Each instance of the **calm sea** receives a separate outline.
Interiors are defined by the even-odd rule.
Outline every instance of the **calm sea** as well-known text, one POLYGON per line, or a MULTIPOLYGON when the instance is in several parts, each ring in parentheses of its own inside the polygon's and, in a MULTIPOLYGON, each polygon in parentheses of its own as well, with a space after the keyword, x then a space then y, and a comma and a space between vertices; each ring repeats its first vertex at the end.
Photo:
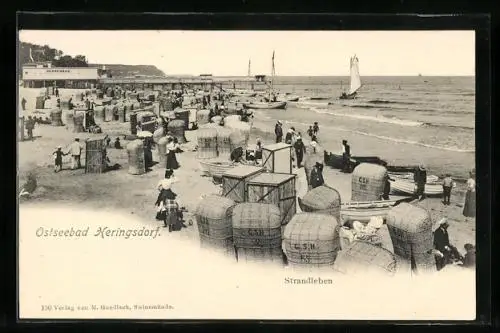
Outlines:
MULTIPOLYGON (((359 91, 357 100, 337 100, 343 89, 348 89, 349 77, 275 77, 275 87, 282 92, 288 92, 301 97, 299 102, 289 104, 286 112, 281 116, 307 126, 313 121, 318 121, 323 128, 340 129, 384 139, 388 141, 401 142, 450 151, 463 152, 475 152, 475 77, 435 77, 415 76, 413 77, 362 77, 362 87, 359 91), (315 97, 328 98, 320 100, 310 100, 315 97)), ((268 117, 276 118, 275 110, 269 110, 268 117)))

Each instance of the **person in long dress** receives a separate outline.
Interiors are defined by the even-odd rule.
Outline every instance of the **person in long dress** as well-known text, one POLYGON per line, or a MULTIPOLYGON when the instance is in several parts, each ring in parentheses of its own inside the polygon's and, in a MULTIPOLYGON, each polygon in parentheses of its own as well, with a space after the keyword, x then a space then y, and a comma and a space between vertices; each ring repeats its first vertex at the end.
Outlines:
POLYGON ((468 221, 468 218, 472 218, 476 216, 476 187, 475 176, 474 172, 470 172, 470 175, 468 180, 467 181, 467 190, 466 194, 464 207, 463 212, 464 217, 465 215, 465 220, 468 221))
POLYGON ((167 156, 166 161, 166 169, 176 170, 180 166, 176 158, 176 147, 174 141, 172 137, 167 138, 166 153, 167 156))
POLYGON ((173 177, 173 170, 166 170, 165 174, 165 178, 158 183, 159 194, 155 204, 158 210, 156 219, 164 221, 164 227, 168 227, 170 233, 174 227, 178 222, 179 212, 179 206, 175 199, 176 199, 177 195, 171 190, 171 186, 175 181, 173 177))

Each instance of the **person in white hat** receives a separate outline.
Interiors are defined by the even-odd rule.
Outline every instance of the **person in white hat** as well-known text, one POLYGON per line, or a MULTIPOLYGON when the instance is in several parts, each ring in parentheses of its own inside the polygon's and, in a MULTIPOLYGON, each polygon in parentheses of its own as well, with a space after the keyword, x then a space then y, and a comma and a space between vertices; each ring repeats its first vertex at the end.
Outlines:
POLYGON ((55 164, 54 165, 54 172, 58 173, 57 172, 62 170, 62 156, 68 155, 62 151, 62 146, 58 145, 57 150, 53 153, 54 157, 55 164))
POLYGON ((452 262, 455 260, 463 260, 463 258, 455 246, 451 245, 449 240, 448 229, 449 225, 447 219, 448 218, 442 218, 438 223, 438 228, 434 232, 434 248, 442 254, 436 257, 436 261, 437 269, 440 270, 447 264, 452 262))

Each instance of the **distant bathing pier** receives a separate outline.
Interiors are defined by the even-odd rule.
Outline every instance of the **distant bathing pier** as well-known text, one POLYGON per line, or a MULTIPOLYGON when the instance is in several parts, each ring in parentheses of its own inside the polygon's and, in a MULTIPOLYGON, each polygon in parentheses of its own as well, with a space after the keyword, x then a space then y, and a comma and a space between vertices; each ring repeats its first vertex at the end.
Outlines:
POLYGON ((217 77, 209 75, 202 75, 198 76, 174 76, 150 78, 103 78, 98 81, 98 84, 103 90, 109 87, 120 86, 125 89, 130 90, 134 89, 139 90, 171 90, 190 89, 210 91, 238 89, 253 90, 257 91, 267 89, 268 80, 265 75, 261 75, 241 77, 217 77))

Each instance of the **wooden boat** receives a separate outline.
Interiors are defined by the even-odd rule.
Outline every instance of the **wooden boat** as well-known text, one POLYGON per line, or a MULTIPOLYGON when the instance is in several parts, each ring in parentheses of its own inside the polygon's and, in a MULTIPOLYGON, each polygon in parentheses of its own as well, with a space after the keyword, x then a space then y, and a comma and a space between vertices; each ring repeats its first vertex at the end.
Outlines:
MULTIPOLYGON (((296 102, 298 101, 300 97, 298 96, 280 96, 277 101, 280 102, 296 102)), ((269 102, 269 99, 266 95, 264 98, 265 101, 269 102)))
MULTIPOLYGON (((397 179, 391 182, 391 193, 402 193, 408 195, 413 195, 416 190, 416 184, 412 181, 401 179, 397 179)), ((430 196, 439 196, 443 194, 443 188, 441 184, 435 183, 426 183, 424 191, 425 195, 430 196)))
POLYGON ((359 61, 356 55, 354 55, 354 56, 350 58, 350 85, 349 92, 347 93, 343 92, 340 97, 338 98, 342 100, 355 99, 357 95, 357 91, 362 87, 359 71, 359 61))
MULTIPOLYGON (((369 163, 376 164, 384 166, 387 166, 387 162, 376 156, 352 156, 350 161, 351 163, 351 171, 355 167, 361 163, 369 163)), ((325 151, 324 154, 324 164, 331 167, 339 169, 343 169, 343 159, 342 155, 329 152, 325 151)))
POLYGON ((206 174, 213 177, 222 178, 222 175, 227 171, 238 165, 230 161, 220 160, 208 160, 204 161, 200 160, 199 162, 205 174, 206 174))
POLYGON ((312 100, 327 100, 331 98, 330 96, 313 96, 308 99, 312 100))
POLYGON ((250 103, 243 103, 243 107, 250 109, 286 109, 287 103, 288 102, 252 102, 250 103))
MULTIPOLYGON (((389 176, 394 179, 401 179, 406 180, 413 181, 414 175, 411 171, 411 173, 398 173, 388 172, 389 176)), ((432 184, 432 183, 436 183, 439 179, 439 177, 435 175, 428 175, 427 178, 426 182, 432 184)))

